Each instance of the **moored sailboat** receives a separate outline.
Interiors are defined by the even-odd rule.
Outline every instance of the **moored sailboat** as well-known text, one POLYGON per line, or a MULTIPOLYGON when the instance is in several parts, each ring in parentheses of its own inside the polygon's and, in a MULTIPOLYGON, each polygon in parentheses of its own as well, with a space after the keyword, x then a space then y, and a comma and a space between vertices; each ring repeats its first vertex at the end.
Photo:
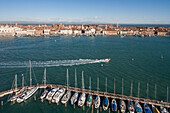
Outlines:
POLYGON ((90 94, 89 94, 87 99, 87 103, 86 103, 88 107, 91 107, 92 103, 92 99, 91 90, 91 76, 89 79, 89 84, 90 94))
POLYGON ((86 95, 84 91, 84 81, 83 70, 82 73, 82 93, 78 101, 78 106, 82 107, 84 104, 86 99, 86 95))
POLYGON ((137 113, 142 113, 142 109, 141 104, 140 106, 138 99, 135 103, 135 108, 137 113))
POLYGON ((65 104, 66 103, 67 103, 71 96, 71 92, 69 88, 68 79, 68 68, 67 71, 67 92, 66 93, 61 100, 61 103, 65 104))
POLYGON ((148 104, 144 104, 144 112, 147 113, 152 113, 152 111, 150 109, 148 104))
POLYGON ((163 113, 169 113, 166 108, 165 108, 161 106, 160 108, 160 112, 163 113))
POLYGON ((160 113, 158 109, 153 105, 152 104, 152 109, 153 113, 160 113))
MULTIPOLYGON (((105 112, 108 108, 109 104, 109 100, 107 96, 105 96, 103 102, 103 109, 105 112)), ((107 76, 106 78, 106 93, 107 91, 107 76)))
POLYGON ((63 95, 64 95, 65 91, 65 88, 62 88, 56 92, 52 99, 53 104, 54 103, 58 103, 63 95))
POLYGON ((126 111, 126 105, 124 101, 125 100, 120 100, 120 109, 121 113, 125 113, 126 111))
POLYGON ((97 78, 97 94, 96 98, 94 102, 95 108, 98 109, 100 105, 100 96, 98 95, 99 85, 99 78, 97 78))
POLYGON ((45 99, 49 101, 53 100, 52 99, 52 98, 56 92, 59 88, 57 87, 53 89, 47 94, 47 95, 45 99))
MULTIPOLYGON (((32 96, 34 94, 35 94, 38 89, 38 86, 33 86, 33 87, 25 92, 20 96, 17 98, 17 102, 20 103, 26 100, 32 96)), ((31 71, 31 61, 29 61, 30 67, 30 86, 32 86, 32 82, 31 71)))
MULTIPOLYGON (((78 93, 77 90, 71 98, 71 105, 73 105, 77 102, 78 98, 78 93)), ((75 88, 77 88, 77 81, 76 68, 75 71, 75 88)))
POLYGON ((133 103, 130 99, 128 102, 128 109, 129 113, 134 113, 135 111, 133 103))
POLYGON ((117 112, 117 104, 116 99, 112 99, 111 106, 111 111, 113 112, 117 112))

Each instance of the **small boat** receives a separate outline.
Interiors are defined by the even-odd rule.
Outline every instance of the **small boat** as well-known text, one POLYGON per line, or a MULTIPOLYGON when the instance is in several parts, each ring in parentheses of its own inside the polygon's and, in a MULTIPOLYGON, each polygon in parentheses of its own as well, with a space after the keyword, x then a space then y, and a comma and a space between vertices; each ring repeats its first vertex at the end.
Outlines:
POLYGON ((112 60, 110 59, 105 59, 105 62, 110 62, 112 60))
POLYGON ((141 104, 140 106, 138 99, 135 103, 135 108, 137 113, 142 113, 142 109, 141 104))
POLYGON ((23 102, 23 101, 28 99, 29 98, 34 94, 35 94, 35 93, 38 89, 37 85, 36 87, 34 87, 30 89, 25 92, 20 96, 17 98, 17 102, 19 103, 23 102))
POLYGON ((53 89, 47 94, 46 99, 46 100, 51 101, 53 96, 54 96, 55 92, 60 88, 57 87, 53 89))
POLYGON ((88 107, 91 107, 92 103, 92 96, 93 95, 89 94, 87 99, 87 103, 86 103, 88 107))
POLYGON ((123 113, 125 113, 126 109, 126 105, 124 101, 122 100, 120 100, 120 111, 123 113))
POLYGON ((71 101, 71 105, 73 105, 77 102, 78 98, 78 92, 74 92, 76 93, 72 96, 71 101))
POLYGON ((86 98, 86 94, 83 92, 80 97, 78 101, 78 106, 82 107, 84 105, 86 98))
POLYGON ((111 106, 111 111, 113 112, 117 112, 117 104, 115 99, 112 99, 111 106))
POLYGON ((98 109, 100 105, 100 96, 98 95, 95 100, 94 103, 96 109, 98 109))
POLYGON ((161 113, 169 113, 166 108, 165 108, 161 106, 160 109, 161 113))
POLYGON ((48 95, 49 91, 47 90, 45 90, 40 97, 40 99, 43 99, 48 95))
POLYGON ((153 105, 152 104, 152 109, 153 113, 160 113, 158 109, 153 105))
POLYGON ((106 111, 107 110, 109 105, 109 101, 107 97, 105 97, 103 101, 103 110, 106 111))
POLYGON ((149 107, 149 105, 145 104, 144 105, 144 112, 147 113, 152 113, 152 112, 149 107))
POLYGON ((69 90, 68 89, 66 93, 61 100, 61 103, 65 104, 66 103, 67 103, 71 96, 71 91, 69 90))
POLYGON ((134 113, 135 111, 133 103, 130 99, 128 102, 128 110, 130 113, 134 113))
POLYGON ((64 95, 65 91, 65 88, 61 88, 60 90, 56 91, 55 95, 53 96, 52 101, 54 103, 58 103, 63 95, 64 95))

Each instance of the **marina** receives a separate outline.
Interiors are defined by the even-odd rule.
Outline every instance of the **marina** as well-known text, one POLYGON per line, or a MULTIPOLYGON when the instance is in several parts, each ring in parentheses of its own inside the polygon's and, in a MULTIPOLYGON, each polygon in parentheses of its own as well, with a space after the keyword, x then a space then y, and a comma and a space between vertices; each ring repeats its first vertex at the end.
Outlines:
MULTIPOLYGON (((60 112, 82 112, 91 112, 92 108, 95 113, 98 109, 101 112, 113 112, 111 111, 121 112, 120 107, 120 102, 122 101, 122 112, 136 112, 135 103, 137 100, 142 108, 142 112, 149 111, 160 111, 158 112, 169 110, 169 100, 167 95, 169 95, 169 73, 167 65, 169 61, 168 55, 157 53, 155 50, 154 55, 155 53, 154 60, 152 55, 148 54, 142 55, 144 56, 138 55, 138 51, 129 51, 129 48, 136 48, 135 44, 139 43, 142 46, 137 49, 142 49, 147 53, 146 51, 149 50, 148 41, 152 41, 152 45, 155 49, 157 45, 151 40, 162 41, 169 40, 164 38, 158 39, 138 38, 134 39, 130 37, 121 39, 118 37, 98 37, 90 38, 84 37, 76 39, 77 38, 68 37, 67 41, 79 42, 81 44, 86 44, 81 48, 76 51, 86 51, 83 53, 74 51, 77 47, 67 50, 71 45, 68 44, 68 47, 61 49, 64 46, 66 39, 54 37, 54 39, 48 39, 44 38, 40 39, 18 39, 19 41, 12 40, 15 44, 21 41, 26 41, 24 45, 19 45, 16 47, 25 48, 26 50, 22 51, 18 51, 21 56, 24 56, 22 60, 10 61, 9 58, 5 58, 3 62, 0 63, 1 72, 1 91, 0 93, 1 109, 4 113, 9 112, 8 108, 12 108, 19 112, 17 108, 23 109, 23 112, 25 108, 29 109, 36 105, 38 107, 33 109, 41 112, 40 108, 44 111, 50 110, 52 112, 57 109, 60 112), (20 103, 8 101, 6 104, 9 95, 18 95, 23 92, 27 92, 31 90, 32 94, 28 99, 20 103), (55 52, 46 55, 52 55, 50 59, 46 59, 38 49, 36 50, 38 43, 49 47, 46 51, 50 48, 55 52), (31 75, 28 60, 28 55, 25 51, 29 50, 23 46, 25 45, 33 48, 34 58, 31 62, 31 75), (78 103, 82 94, 84 94, 83 98, 84 102, 81 101, 82 108, 78 104, 78 103), (103 106, 104 99, 106 104, 108 101, 108 108, 104 111, 103 106), (112 47, 114 43, 118 43, 120 46, 114 46, 120 49, 118 52, 117 49, 112 47), (99 53, 97 54, 91 50, 90 44, 99 53), (64 88, 63 94, 59 93, 57 96, 56 92, 60 90, 64 88), (126 43, 131 43, 132 47, 127 48, 126 43), (52 100, 56 93, 56 97, 54 104, 52 100), (99 45, 104 43, 102 48, 98 49, 99 45), (14 86, 12 90, 7 90, 11 88, 11 83, 14 86), (91 53, 93 56, 89 56, 85 53, 91 53), (9 78, 9 84, 7 84, 6 78, 9 78), (37 52, 40 59, 35 60, 37 57, 37 52), (155 67, 156 63, 160 65, 160 67, 155 67), (106 59, 112 59, 108 63, 106 59), (64 57, 66 55, 70 56, 68 58, 64 57), (14 78, 17 78, 17 82, 15 82, 14 78), (31 46, 31 43, 35 43, 36 44, 31 46), (87 44, 82 41, 86 40, 87 44), (124 44, 121 45, 123 39, 124 44), (58 49, 53 50, 53 47, 58 49), (56 57, 56 54, 61 54, 56 57), (36 40, 38 42, 31 42, 36 40), (141 44, 140 41, 145 42, 141 44), (161 55, 164 56, 162 60, 161 55), (131 61, 133 57, 135 60, 131 61), (52 40, 58 40, 55 42, 52 40), (83 54, 83 57, 79 54, 83 54), (127 57, 126 54, 130 54, 127 57), (82 70, 83 72, 83 78, 82 75, 82 70), (38 88, 36 92, 36 87, 38 88)), ((9 51, 11 55, 16 54, 10 51, 9 47, 3 50, 2 53, 9 51)), ((162 50, 166 51, 165 45, 158 47, 162 50)))

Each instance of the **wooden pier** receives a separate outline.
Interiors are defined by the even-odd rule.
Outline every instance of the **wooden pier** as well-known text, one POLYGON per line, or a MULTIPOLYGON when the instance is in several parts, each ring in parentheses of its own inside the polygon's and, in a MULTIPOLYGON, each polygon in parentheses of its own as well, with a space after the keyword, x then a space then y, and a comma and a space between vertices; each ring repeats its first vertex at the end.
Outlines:
MULTIPOLYGON (((129 96, 117 94, 102 92, 93 91, 93 89, 90 93, 90 90, 84 89, 83 91, 87 94, 91 93, 93 95, 98 95, 102 97, 107 96, 108 98, 121 99, 126 100, 130 100, 134 101, 139 100, 139 102, 144 104, 145 103, 150 104, 148 105, 162 106, 169 109, 170 107, 170 103, 166 102, 159 101, 157 100, 153 100, 141 98, 129 96)), ((0 93, 0 98, 4 97, 4 96, 12 94, 18 90, 20 88, 16 88, 18 89, 12 90, 13 89, 1 92, 0 93)), ((51 88, 53 88, 57 87, 61 88, 65 87, 65 88, 68 86, 60 85, 49 84, 47 85, 39 85, 39 89, 43 89, 47 87, 47 86, 51 86, 51 88)), ((82 89, 81 88, 69 87, 69 89, 73 92, 75 92, 82 93, 82 89)), ((33 86, 29 87, 27 88, 29 89, 33 87, 33 86)))

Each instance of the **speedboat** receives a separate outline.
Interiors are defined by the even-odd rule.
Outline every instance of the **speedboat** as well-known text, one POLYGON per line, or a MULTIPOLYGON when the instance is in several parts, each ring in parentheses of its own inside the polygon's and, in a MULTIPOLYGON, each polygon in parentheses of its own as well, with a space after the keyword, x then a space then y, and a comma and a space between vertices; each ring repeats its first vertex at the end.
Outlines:
POLYGON ((110 59, 105 59, 105 62, 110 62, 112 60, 110 59))
POLYGON ((120 111, 123 113, 125 113, 126 109, 126 105, 124 101, 122 100, 120 100, 120 111))
POLYGON ((140 106, 138 99, 135 103, 135 108, 137 113, 142 113, 142 109, 141 104, 140 106))
POLYGON ((153 105, 152 104, 152 109, 153 113, 160 113, 158 109, 153 105))
POLYGON ((73 105, 77 102, 78 98, 78 92, 74 92, 76 93, 71 97, 71 105, 73 105))
POLYGON ((96 109, 99 108, 100 104, 100 96, 97 96, 94 102, 94 104, 96 109))
POLYGON ((169 113, 166 108, 165 108, 161 106, 160 109, 161 113, 169 113))
POLYGON ((69 90, 68 89, 66 93, 61 100, 61 103, 65 104, 66 103, 67 103, 71 96, 71 91, 69 90))
POLYGON ((78 101, 78 106, 82 107, 84 105, 86 98, 86 94, 83 92, 80 97, 78 101))
POLYGON ((117 104, 115 99, 112 99, 111 106, 111 111, 113 112, 117 112, 117 104))
POLYGON ((49 101, 51 101, 53 96, 54 96, 55 92, 60 88, 57 87, 53 89, 47 94, 46 99, 49 101))
POLYGON ((128 102, 128 110, 130 113, 134 113, 135 111, 133 103, 130 99, 128 102))
POLYGON ((87 100, 87 105, 89 108, 92 104, 92 96, 93 95, 89 94, 87 100))
POLYGON ((19 103, 23 102, 23 101, 28 99, 29 98, 34 94, 35 94, 35 93, 38 89, 37 85, 36 87, 34 87, 30 89, 25 92, 20 96, 17 98, 17 102, 19 103))
POLYGON ((45 90, 40 97, 40 99, 44 99, 47 95, 49 92, 48 90, 45 90))
POLYGON ((109 101, 107 97, 105 97, 103 101, 103 110, 106 111, 107 110, 109 105, 109 101))
POLYGON ((63 95, 64 95, 65 91, 65 88, 62 88, 56 92, 52 99, 53 104, 54 103, 58 103, 63 95))
POLYGON ((152 113, 152 112, 149 107, 149 105, 145 104, 144 105, 144 112, 147 113, 152 113))

